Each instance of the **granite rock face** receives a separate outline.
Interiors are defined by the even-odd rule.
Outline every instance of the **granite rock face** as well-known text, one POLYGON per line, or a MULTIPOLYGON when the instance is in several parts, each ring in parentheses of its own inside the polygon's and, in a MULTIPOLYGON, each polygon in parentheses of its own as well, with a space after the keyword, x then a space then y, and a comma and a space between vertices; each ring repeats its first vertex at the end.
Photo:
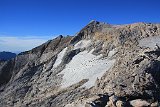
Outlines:
POLYGON ((23 52, 16 56, 16 58, 6 61, 0 62, 0 103, 1 107, 128 107, 133 106, 137 107, 137 105, 141 107, 145 106, 149 107, 151 106, 158 107, 160 100, 160 28, 160 24, 142 23, 137 23, 125 25, 112 25, 94 21, 92 21, 74 36, 63 37, 62 35, 39 46, 29 51, 23 52))

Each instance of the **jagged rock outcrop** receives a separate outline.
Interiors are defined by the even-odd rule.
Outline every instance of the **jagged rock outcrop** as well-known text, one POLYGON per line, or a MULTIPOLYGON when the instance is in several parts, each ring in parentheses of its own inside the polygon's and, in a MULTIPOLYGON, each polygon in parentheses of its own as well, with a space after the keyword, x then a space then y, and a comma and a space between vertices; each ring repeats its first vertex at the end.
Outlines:
POLYGON ((41 106, 50 107, 114 107, 147 106, 151 106, 158 107, 160 100, 160 47, 160 24, 142 23, 138 23, 126 25, 112 25, 94 21, 92 21, 74 36, 68 36, 66 37, 60 36, 41 45, 29 51, 21 53, 11 60, 0 63, 0 105, 3 107, 37 107, 41 106))

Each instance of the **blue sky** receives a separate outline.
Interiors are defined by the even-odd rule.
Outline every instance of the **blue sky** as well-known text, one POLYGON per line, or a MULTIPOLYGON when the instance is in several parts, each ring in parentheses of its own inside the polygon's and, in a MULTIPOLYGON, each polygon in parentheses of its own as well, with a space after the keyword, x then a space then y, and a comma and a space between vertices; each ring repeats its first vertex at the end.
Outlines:
POLYGON ((77 32, 91 20, 95 20, 112 24, 124 24, 138 22, 147 22, 160 23, 160 0, 0 0, 0 51, 24 51, 32 48, 60 34, 65 35, 73 35, 77 32), (10 41, 5 40, 7 36, 10 41), (25 43, 21 46, 20 45, 21 43, 25 43), (31 45, 27 46, 29 42, 31 45), (36 44, 35 42, 36 39, 36 44))

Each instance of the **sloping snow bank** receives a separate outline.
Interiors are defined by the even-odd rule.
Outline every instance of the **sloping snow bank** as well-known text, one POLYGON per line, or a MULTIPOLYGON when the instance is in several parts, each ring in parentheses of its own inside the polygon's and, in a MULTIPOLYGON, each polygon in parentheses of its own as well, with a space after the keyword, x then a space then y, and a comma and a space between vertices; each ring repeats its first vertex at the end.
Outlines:
POLYGON ((105 59, 101 59, 102 55, 100 55, 96 56, 91 53, 94 51, 87 52, 89 51, 84 51, 82 52, 81 52, 75 56, 73 58, 66 66, 64 70, 63 69, 61 73, 58 74, 64 74, 61 86, 63 88, 65 88, 74 84, 77 83, 83 79, 89 79, 89 81, 83 85, 87 87, 85 88, 89 88, 93 86, 97 78, 103 77, 102 76, 103 74, 112 67, 115 61, 113 58, 113 60, 105 59))
POLYGON ((77 49, 87 47, 91 44, 91 40, 82 40, 80 41, 74 45, 74 49, 77 49))
POLYGON ((148 47, 152 49, 154 49, 156 45, 156 44, 160 46, 160 37, 158 36, 153 36, 155 37, 150 37, 142 39, 139 41, 139 46, 142 47, 148 47))
POLYGON ((67 47, 63 49, 57 56, 57 58, 53 66, 53 68, 55 68, 61 63, 64 56, 68 48, 67 47))

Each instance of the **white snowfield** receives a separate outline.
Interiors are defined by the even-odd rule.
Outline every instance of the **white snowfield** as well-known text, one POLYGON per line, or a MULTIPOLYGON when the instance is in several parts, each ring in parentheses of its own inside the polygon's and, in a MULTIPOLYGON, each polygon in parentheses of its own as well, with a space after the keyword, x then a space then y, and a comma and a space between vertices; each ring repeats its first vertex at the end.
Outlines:
POLYGON ((62 61, 63 58, 68 48, 67 47, 63 49, 57 56, 57 58, 54 64, 52 69, 56 68, 62 61))
MULTIPOLYGON (((81 52, 75 56, 73 58, 66 66, 64 70, 63 69, 61 73, 58 74, 64 74, 61 86, 61 88, 65 88, 79 82, 83 79, 89 79, 89 81, 82 86, 85 86, 87 88, 94 86, 94 84, 97 78, 101 78, 104 73, 112 67, 115 61, 115 59, 110 60, 108 59, 102 59, 102 55, 100 55, 96 56, 92 54, 93 50, 89 51, 91 52, 85 51, 81 52)), ((112 55, 113 55, 113 51, 109 54, 112 55)))
POLYGON ((153 36, 155 37, 150 37, 142 39, 139 41, 139 46, 142 47, 148 47, 152 49, 154 49, 157 43, 158 46, 160 46, 160 36, 153 36))
POLYGON ((74 49, 77 49, 87 47, 91 45, 91 40, 82 40, 80 41, 74 45, 74 49))

